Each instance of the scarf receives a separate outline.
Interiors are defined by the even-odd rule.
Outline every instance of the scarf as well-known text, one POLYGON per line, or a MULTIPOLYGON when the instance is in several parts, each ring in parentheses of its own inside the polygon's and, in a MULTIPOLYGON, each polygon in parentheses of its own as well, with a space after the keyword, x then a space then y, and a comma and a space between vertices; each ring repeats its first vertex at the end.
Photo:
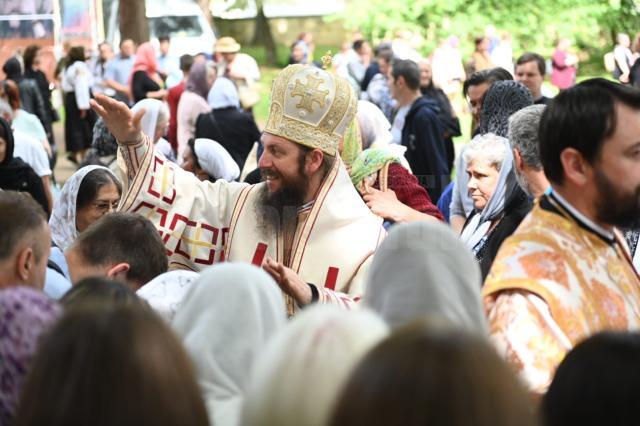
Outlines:
POLYGON ((16 411, 21 390, 33 359, 36 352, 39 338, 62 313, 60 307, 41 292, 27 287, 13 287, 0 291, 0 354, 0 424, 9 425, 16 411))
POLYGON ((181 308, 177 313, 173 325, 177 333, 181 338, 196 368, 198 378, 208 410, 211 424, 235 426, 239 424, 240 413, 253 364, 262 354, 267 340, 278 330, 284 326, 286 319, 286 310, 280 288, 267 273, 256 267, 247 264, 233 263, 223 263, 207 268, 187 293, 181 308))
POLYGON ((141 120, 141 126, 143 131, 154 143, 156 142, 154 138, 160 112, 163 107, 165 107, 162 101, 148 98, 139 101, 132 107, 132 111, 134 114, 143 108, 145 112, 141 120))
POLYGON ((237 164, 226 150, 217 142, 210 139, 199 138, 194 140, 195 156, 200 166, 213 180, 222 179, 230 182, 236 180, 240 175, 240 171, 237 164))
POLYGON ((369 101, 359 100, 358 105, 357 117, 362 141, 362 147, 365 149, 372 147, 377 147, 387 145, 391 142, 393 137, 390 130, 391 124, 378 107, 369 101))
POLYGON ((51 230, 52 239, 56 246, 63 251, 73 244, 79 235, 76 227, 77 197, 80 187, 85 176, 92 171, 98 169, 103 169, 113 173, 107 168, 102 166, 90 165, 79 169, 67 180, 54 204, 52 214, 49 221, 49 226, 51 230))
POLYGON ((240 100, 237 88, 233 82, 226 78, 222 77, 216 79, 208 95, 208 102, 212 109, 216 109, 231 108, 240 109, 240 100))
POLYGON ((184 89, 197 94, 206 100, 210 89, 208 85, 207 78, 207 74, 209 66, 207 62, 200 62, 194 63, 190 70, 188 78, 184 89))
POLYGON ((157 62, 154 48, 149 42, 145 42, 139 46, 136 52, 136 56, 133 68, 131 73, 130 80, 131 81, 135 73, 139 71, 145 71, 149 78, 153 79, 157 71, 157 62))
POLYGON ((508 119, 514 113, 527 106, 533 105, 533 99, 529 90, 521 83, 511 80, 506 80, 493 83, 484 96, 480 115, 479 134, 483 134, 492 133, 502 137, 506 138, 508 134, 508 119))
POLYGON ((370 270, 364 298, 364 303, 378 313, 393 327, 399 327, 423 317, 445 320, 456 328, 485 336, 488 330, 482 307, 481 292, 482 280, 478 263, 470 252, 453 232, 443 224, 423 222, 395 225, 375 254, 370 270))
POLYGON ((13 182, 16 175, 26 169, 31 167, 18 157, 14 157, 15 142, 12 130, 10 125, 7 121, 0 117, 0 137, 4 138, 6 143, 6 147, 4 160, 0 164, 0 187, 4 187, 3 183, 13 182))
POLYGON ((520 196, 522 190, 520 190, 516 179, 513 161, 513 158, 508 140, 504 138, 500 138, 504 146, 504 156, 495 190, 493 194, 482 211, 472 217, 463 230, 461 237, 468 249, 472 250, 488 232, 491 226, 492 221, 498 218, 504 213, 505 209, 515 197, 520 196))
POLYGON ((185 295, 200 275, 196 272, 185 270, 174 270, 161 274, 143 286, 136 292, 138 296, 147 301, 152 308, 164 319, 169 323, 172 322, 177 312, 182 305, 185 295))
POLYGON ((19 59, 15 55, 7 60, 4 64, 2 69, 5 74, 7 79, 9 79, 13 81, 17 84, 23 79, 23 75, 22 66, 19 59))

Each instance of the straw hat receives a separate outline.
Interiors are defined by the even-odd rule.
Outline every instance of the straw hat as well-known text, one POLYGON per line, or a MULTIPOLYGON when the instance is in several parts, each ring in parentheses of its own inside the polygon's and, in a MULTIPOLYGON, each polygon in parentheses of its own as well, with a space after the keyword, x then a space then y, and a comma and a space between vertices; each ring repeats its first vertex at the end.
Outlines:
POLYGON ((221 37, 217 42, 215 48, 216 53, 236 53, 241 49, 241 45, 235 41, 232 37, 221 37))

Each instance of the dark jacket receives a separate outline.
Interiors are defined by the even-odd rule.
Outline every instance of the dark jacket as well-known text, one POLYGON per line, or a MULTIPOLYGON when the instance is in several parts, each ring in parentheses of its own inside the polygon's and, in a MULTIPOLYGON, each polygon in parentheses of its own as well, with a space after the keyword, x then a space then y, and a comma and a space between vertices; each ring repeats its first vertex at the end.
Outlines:
POLYGON ((252 115, 232 107, 228 108, 215 109, 208 113, 204 113, 199 115, 196 121, 195 138, 206 138, 214 140, 221 144, 229 153, 236 162, 241 171, 254 143, 259 141, 261 136, 254 119, 252 115))
POLYGON ((406 117, 402 133, 402 145, 408 147, 405 156, 414 174, 419 180, 421 185, 427 190, 432 200, 438 200, 444 188, 449 183, 451 170, 448 165, 446 143, 443 136, 444 132, 438 116, 439 109, 435 101, 420 96, 412 105, 406 117))
POLYGON ((431 99, 437 103, 439 109, 438 113, 438 117, 443 128, 445 143, 447 151, 447 163, 450 170, 453 169, 455 158, 455 150, 453 141, 453 137, 462 136, 459 119, 453 113, 453 109, 449 100, 445 93, 440 89, 435 87, 431 84, 429 87, 421 88, 421 92, 426 98, 431 99))

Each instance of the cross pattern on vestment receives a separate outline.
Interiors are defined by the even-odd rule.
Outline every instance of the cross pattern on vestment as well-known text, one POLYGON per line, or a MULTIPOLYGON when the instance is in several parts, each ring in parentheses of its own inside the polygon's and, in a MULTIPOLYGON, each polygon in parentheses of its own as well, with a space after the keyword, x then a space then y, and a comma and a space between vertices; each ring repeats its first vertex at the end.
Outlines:
POLYGON ((303 109, 313 114, 313 103, 315 102, 319 104, 321 108, 324 108, 326 99, 329 94, 329 90, 319 90, 319 86, 323 83, 323 79, 309 75, 307 78, 307 83, 303 85, 300 80, 296 80, 296 84, 291 93, 291 97, 301 96, 300 102, 295 106, 298 108, 303 109))

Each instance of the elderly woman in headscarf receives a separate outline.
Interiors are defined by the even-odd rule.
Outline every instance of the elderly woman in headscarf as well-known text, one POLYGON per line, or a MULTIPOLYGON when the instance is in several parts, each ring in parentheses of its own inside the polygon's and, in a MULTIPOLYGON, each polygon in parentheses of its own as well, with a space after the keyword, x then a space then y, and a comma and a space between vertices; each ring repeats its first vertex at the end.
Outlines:
POLYGON ((60 307, 39 291, 26 287, 14 287, 8 289, 0 290, 0 342, 0 425, 10 425, 15 417, 22 389, 27 375, 31 368, 32 361, 37 351, 40 336, 48 330, 61 313, 60 307))
POLYGON ((389 222, 406 222, 420 220, 443 220, 442 214, 432 202, 428 194, 409 170, 403 155, 406 147, 388 143, 391 139, 390 124, 378 107, 367 101, 359 101, 356 119, 346 133, 342 147, 341 156, 350 173, 352 181, 371 210, 389 222), (361 147, 367 147, 362 152, 361 147))
POLYGON ((518 184, 516 179, 512 153, 507 139, 490 133, 476 136, 466 148, 463 154, 467 172, 469 177, 467 187, 473 202, 474 210, 465 223, 461 236, 463 243, 473 252, 481 267, 483 279, 487 276, 498 250, 505 239, 512 234, 531 209, 531 202, 518 184))
POLYGON ((184 92, 181 97, 178 105, 177 114, 177 132, 178 150, 177 155, 178 159, 183 158, 183 152, 189 140, 195 136, 196 124, 199 115, 210 112, 211 108, 207 102, 207 98, 210 90, 216 79, 216 70, 212 62, 208 61, 203 62, 201 61, 193 64, 189 73, 184 92))
MULTIPOLYGON (((508 121, 510 116, 521 109, 533 104, 533 99, 529 90, 523 84, 510 80, 494 82, 484 97, 478 125, 478 134, 491 133, 506 138, 508 137, 508 121)), ((465 145, 456 160, 456 175, 454 181, 454 186, 451 191, 450 211, 451 217, 464 217, 464 221, 453 229, 459 233, 467 219, 474 209, 472 200, 469 195, 467 185, 469 178, 464 157, 465 145)), ((452 227, 454 222, 452 218, 452 227)))
MULTIPOLYGON (((53 212, 49 221, 53 245, 49 259, 68 281, 70 276, 64 255, 64 251, 74 243, 79 234, 104 215, 116 211, 122 192, 121 184, 113 173, 105 167, 92 165, 81 168, 72 175, 64 185, 58 198, 54 204, 53 212)), ((48 279, 45 285, 45 292, 54 298, 59 298, 68 290, 68 286, 56 285, 48 279)))
POLYGON ((162 88, 164 83, 157 72, 158 68, 155 51, 151 43, 147 42, 139 46, 136 53, 136 58, 130 79, 131 89, 135 103, 145 98, 164 99, 167 95, 167 91, 162 88))
POLYGON ((481 295, 481 276, 479 267, 472 254, 449 228, 442 224, 419 222, 395 226, 376 252, 368 276, 363 303, 379 314, 393 328, 402 327, 418 319, 424 319, 445 323, 450 327, 484 337, 488 337, 488 329, 483 310, 481 295))
POLYGON ((201 180, 214 182, 219 179, 227 181, 235 181, 240 175, 240 169, 228 152, 217 142, 213 140, 201 138, 195 139, 191 138, 183 152, 181 168, 192 173, 201 180))
POLYGON ((286 310, 281 290, 267 273, 251 264, 226 263, 213 266, 205 270, 198 281, 189 290, 173 321, 173 328, 181 338, 193 362, 212 425, 235 426, 240 425, 240 414, 254 364, 262 356, 268 340, 286 324, 286 310))
POLYGON ((197 118, 195 130, 195 137, 212 139, 219 142, 229 153, 242 171, 246 160, 255 143, 259 141, 261 135, 252 114, 246 113, 240 109, 240 100, 235 84, 227 78, 217 78, 208 95, 208 102, 212 109, 211 112, 202 114, 197 118))
POLYGON ((169 121, 169 109, 165 103, 156 99, 143 99, 135 104, 131 110, 135 113, 143 108, 145 112, 141 120, 142 131, 152 140, 155 146, 155 150, 161 153, 172 162, 176 161, 175 154, 170 144, 163 136, 165 135, 169 121))
POLYGON ((47 215, 49 215, 49 204, 42 179, 38 176, 31 166, 26 163, 20 158, 14 156, 14 152, 15 144, 12 130, 10 125, 7 121, 0 117, 0 189, 25 192, 29 193, 43 208, 47 215))

